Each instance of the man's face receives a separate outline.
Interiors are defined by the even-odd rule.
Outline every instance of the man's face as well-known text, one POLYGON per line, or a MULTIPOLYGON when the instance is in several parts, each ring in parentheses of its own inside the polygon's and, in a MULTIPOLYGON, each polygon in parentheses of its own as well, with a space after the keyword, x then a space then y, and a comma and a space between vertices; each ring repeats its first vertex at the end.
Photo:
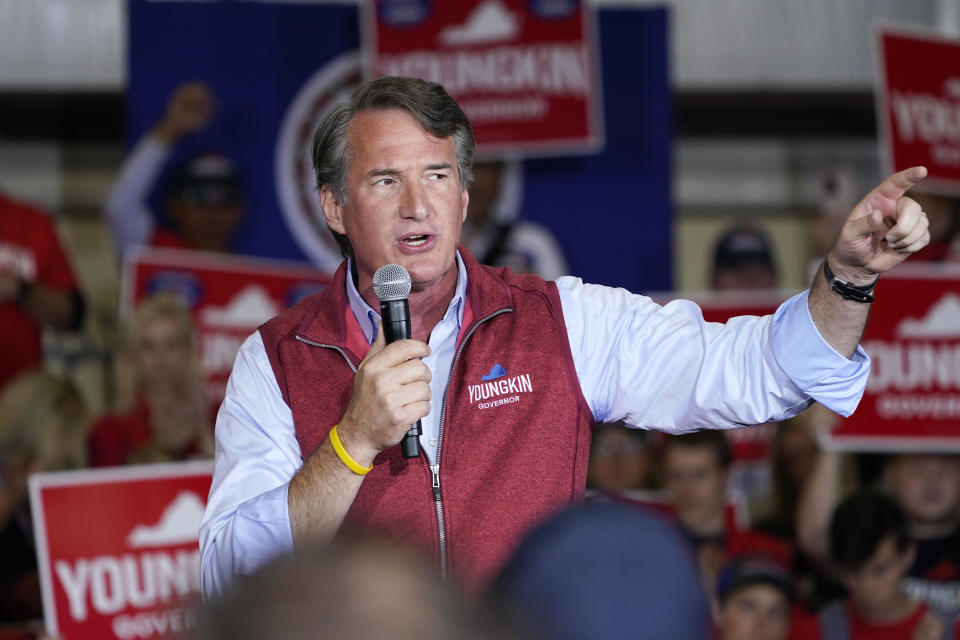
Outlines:
POLYGON ((768 584, 755 584, 739 588, 728 596, 720 607, 718 619, 719 639, 724 640, 784 640, 789 630, 790 614, 788 601, 782 591, 768 584))
POLYGON ((608 428, 599 430, 595 433, 588 466, 588 481, 591 486, 608 490, 641 488, 650 470, 650 461, 642 441, 637 437, 620 428, 608 428))
POLYGON ((897 457, 890 462, 886 477, 890 490, 913 523, 936 524, 956 520, 960 514, 960 455, 905 455, 897 457))
POLYGON ((878 615, 887 612, 891 606, 896 604, 901 592, 901 581, 913 562, 915 555, 913 546, 909 546, 901 551, 897 549, 894 535, 881 540, 874 553, 863 566, 857 569, 846 569, 841 571, 841 580, 847 589, 854 604, 861 613, 868 615, 878 615))
POLYGON ((695 534, 710 534, 705 529, 723 514, 727 480, 726 474, 719 463, 713 449, 707 446, 693 446, 673 445, 668 447, 664 461, 664 476, 663 483, 673 505, 676 515, 684 526, 695 534))
POLYGON ((414 292, 438 284, 445 287, 456 282, 455 251, 467 210, 468 196, 460 187, 455 145, 452 137, 441 139, 431 135, 407 112, 397 109, 358 112, 352 120, 347 135, 349 162, 347 174, 347 203, 339 203, 327 186, 321 189, 322 204, 330 228, 347 236, 352 244, 359 279, 358 288, 362 292, 370 287, 375 270, 386 264, 395 263, 405 267, 411 276, 414 292))
POLYGON ((242 205, 191 204, 172 197, 167 203, 167 212, 180 236, 190 247, 208 251, 225 252, 229 250, 231 240, 236 229, 243 218, 244 211, 242 205))

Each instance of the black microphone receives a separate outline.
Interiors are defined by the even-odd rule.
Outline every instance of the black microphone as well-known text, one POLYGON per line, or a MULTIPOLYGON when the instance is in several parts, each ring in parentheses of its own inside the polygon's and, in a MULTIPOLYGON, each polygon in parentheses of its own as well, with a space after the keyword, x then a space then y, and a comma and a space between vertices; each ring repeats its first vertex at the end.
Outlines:
MULTIPOLYGON (((378 268, 373 277, 373 289, 380 302, 381 326, 387 345, 397 340, 411 338, 410 312, 407 298, 411 289, 411 276, 402 266, 395 264, 388 264, 378 268)), ((419 456, 421 451, 419 437, 422 432, 421 420, 417 420, 410 428, 400 443, 404 458, 414 458, 419 456)))

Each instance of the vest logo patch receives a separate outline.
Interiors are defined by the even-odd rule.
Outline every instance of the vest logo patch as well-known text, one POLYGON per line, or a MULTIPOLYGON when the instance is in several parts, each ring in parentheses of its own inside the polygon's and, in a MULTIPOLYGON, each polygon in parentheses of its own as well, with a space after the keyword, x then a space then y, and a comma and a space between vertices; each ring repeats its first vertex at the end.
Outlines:
POLYGON ((489 381, 508 375, 506 370, 500 363, 495 363, 488 374, 482 376, 480 381, 489 381))
POLYGON ((500 363, 495 363, 489 373, 481 376, 481 384, 468 385, 469 397, 470 404, 478 403, 476 408, 485 409, 520 402, 522 394, 533 392, 533 386, 529 374, 522 374, 509 377, 506 369, 500 363))

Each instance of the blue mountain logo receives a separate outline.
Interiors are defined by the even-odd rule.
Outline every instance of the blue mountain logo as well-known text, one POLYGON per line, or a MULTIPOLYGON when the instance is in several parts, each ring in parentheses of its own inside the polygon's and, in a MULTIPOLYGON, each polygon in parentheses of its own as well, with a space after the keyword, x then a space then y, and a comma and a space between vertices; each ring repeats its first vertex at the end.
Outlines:
POLYGON ((495 363, 488 374, 482 376, 481 379, 483 381, 488 381, 503 377, 507 375, 507 371, 500 363, 495 363))

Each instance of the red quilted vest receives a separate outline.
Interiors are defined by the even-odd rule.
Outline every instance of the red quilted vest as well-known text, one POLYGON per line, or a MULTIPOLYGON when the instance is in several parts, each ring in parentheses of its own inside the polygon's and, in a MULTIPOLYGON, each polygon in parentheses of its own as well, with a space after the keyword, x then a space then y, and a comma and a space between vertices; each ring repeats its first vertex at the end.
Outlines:
MULTIPOLYGON (((377 456, 346 518, 344 527, 384 533, 429 552, 469 590, 480 590, 494 578, 524 534, 545 517, 583 496, 593 420, 576 376, 556 286, 536 277, 479 265, 463 248, 459 250, 468 272, 467 305, 441 417, 442 430, 439 463, 439 491, 435 491, 427 458, 405 460, 396 446, 377 456)), ((313 453, 343 414, 351 396, 354 369, 369 349, 345 295, 346 264, 342 264, 329 288, 261 326, 260 332, 283 397, 290 406, 303 459, 313 453)))

